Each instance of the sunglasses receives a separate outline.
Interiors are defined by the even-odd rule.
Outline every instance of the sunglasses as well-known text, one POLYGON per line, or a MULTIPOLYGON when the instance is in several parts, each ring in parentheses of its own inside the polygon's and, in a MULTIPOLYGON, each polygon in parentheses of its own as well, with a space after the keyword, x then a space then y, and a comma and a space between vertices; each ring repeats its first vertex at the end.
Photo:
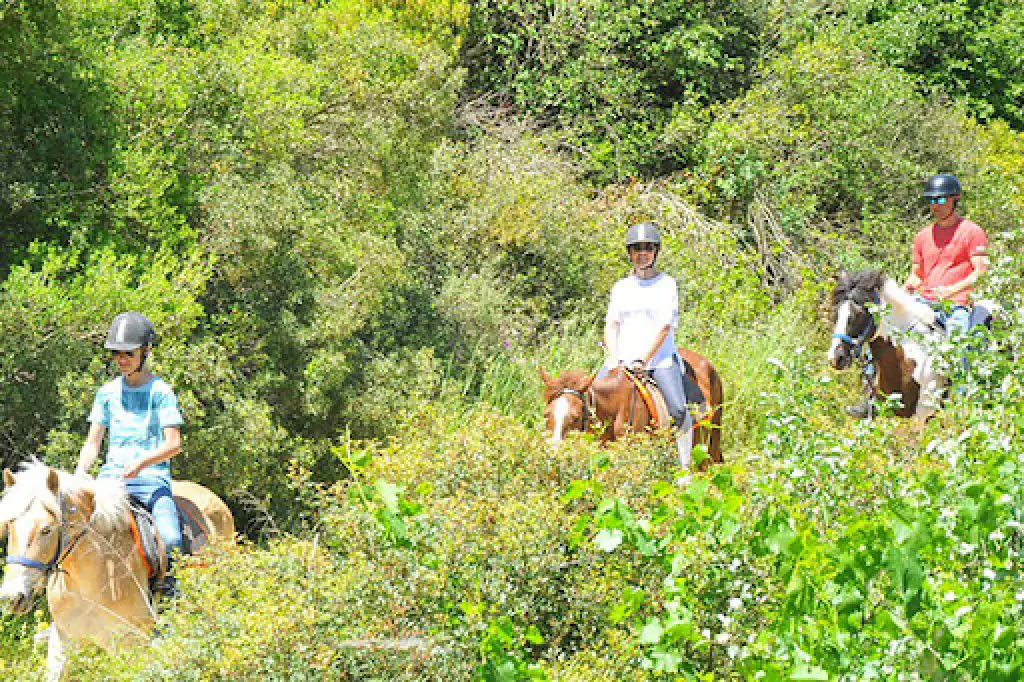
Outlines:
POLYGON ((926 201, 930 204, 934 204, 945 205, 948 201, 948 197, 929 197, 926 201))
POLYGON ((639 244, 630 245, 628 249, 632 252, 653 252, 657 250, 657 245, 650 243, 637 243, 639 244))

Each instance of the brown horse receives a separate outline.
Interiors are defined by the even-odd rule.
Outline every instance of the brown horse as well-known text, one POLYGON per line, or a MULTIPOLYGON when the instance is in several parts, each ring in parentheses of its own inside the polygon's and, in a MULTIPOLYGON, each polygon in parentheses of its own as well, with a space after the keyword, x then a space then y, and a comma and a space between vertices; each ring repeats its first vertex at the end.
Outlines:
MULTIPOLYGON (((87 639, 109 648, 121 639, 144 639, 152 630, 156 617, 148 585, 149 569, 137 548, 126 492, 121 481, 73 476, 33 460, 17 474, 3 470, 6 490, 0 502, 0 538, 8 536, 7 567, 0 590, 0 604, 15 613, 24 613, 32 608, 36 595, 45 588, 52 622, 48 632, 48 679, 59 680, 64 666, 66 644, 87 639)), ((185 502, 209 539, 234 540, 234 523, 229 509, 216 495, 195 483, 175 482, 172 491, 179 506, 185 502)))
MULTIPOLYGON (((601 442, 609 442, 621 437, 629 431, 639 431, 651 428, 652 418, 644 400, 640 399, 633 383, 620 367, 612 370, 601 380, 582 372, 569 370, 556 377, 550 376, 542 367, 540 371, 544 385, 545 417, 547 428, 551 433, 550 442, 557 446, 571 430, 585 431, 595 424, 604 426, 600 434, 601 442)), ((714 366, 704 357, 692 351, 680 348, 678 353, 692 371, 692 376, 702 392, 708 408, 707 415, 697 419, 694 427, 694 443, 705 445, 711 462, 720 463, 724 461, 721 446, 721 429, 723 402, 723 390, 720 378, 714 366)))

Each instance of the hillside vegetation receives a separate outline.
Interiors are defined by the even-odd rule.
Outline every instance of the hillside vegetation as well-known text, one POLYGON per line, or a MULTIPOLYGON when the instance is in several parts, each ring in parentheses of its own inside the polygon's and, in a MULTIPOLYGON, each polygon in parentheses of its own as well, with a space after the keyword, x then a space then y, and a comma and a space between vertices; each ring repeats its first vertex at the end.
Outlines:
MULTIPOLYGON (((0 457, 7 468, 34 455, 56 467, 74 467, 95 390, 112 375, 101 343, 116 312, 140 309, 159 330, 152 367, 176 389, 187 422, 174 476, 199 480, 229 499, 245 538, 180 570, 185 597, 164 613, 153 646, 110 653, 87 648, 72 653, 73 680, 1014 680, 1023 675, 1024 372, 1018 364, 1024 327, 1024 6, 1012 0, 695 1, 542 0, 36 0, 0 6, 0 457), (826 370, 829 292, 838 270, 876 267, 901 280, 910 269, 910 241, 929 215, 918 195, 925 177, 955 171, 966 188, 962 210, 989 232, 994 267, 982 290, 1007 306, 1006 318, 964 351, 974 358, 943 413, 919 429, 889 417, 851 424, 840 408, 860 395, 859 377, 826 370), (640 436, 605 448, 582 436, 553 453, 542 438, 539 370, 598 367, 600 329, 610 286, 628 270, 621 239, 628 223, 657 220, 666 235, 660 266, 681 281, 679 340, 715 362, 725 384, 725 464, 678 485, 669 442, 640 436)), ((31 637, 49 621, 43 605, 28 617, 0 616, 0 672, 12 679, 42 679, 46 659, 31 637)))

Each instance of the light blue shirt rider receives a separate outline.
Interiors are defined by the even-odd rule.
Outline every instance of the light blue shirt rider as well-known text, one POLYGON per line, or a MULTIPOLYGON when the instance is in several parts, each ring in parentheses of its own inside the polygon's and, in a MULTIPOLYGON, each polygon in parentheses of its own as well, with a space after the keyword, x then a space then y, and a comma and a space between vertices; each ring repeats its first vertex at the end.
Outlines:
MULTIPOLYGON (((149 381, 137 388, 127 385, 122 376, 105 383, 96 394, 88 419, 90 423, 99 424, 107 428, 109 445, 106 459, 99 473, 100 477, 121 477, 125 468, 143 456, 156 450, 164 441, 164 427, 181 427, 183 421, 173 389, 163 379, 153 376, 149 381)), ((161 480, 169 485, 171 480, 169 459, 147 467, 139 473, 139 478, 151 478, 161 480)))

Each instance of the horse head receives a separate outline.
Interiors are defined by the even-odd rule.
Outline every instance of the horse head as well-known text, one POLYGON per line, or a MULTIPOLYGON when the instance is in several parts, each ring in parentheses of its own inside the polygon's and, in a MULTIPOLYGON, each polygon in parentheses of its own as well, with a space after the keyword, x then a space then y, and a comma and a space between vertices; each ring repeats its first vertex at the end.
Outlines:
POLYGON ((41 589, 47 572, 37 567, 47 565, 56 555, 62 521, 60 508, 56 501, 60 483, 55 471, 48 469, 45 477, 24 472, 17 476, 6 468, 2 474, 6 489, 0 504, 0 523, 4 528, 8 537, 7 556, 7 567, 0 590, 0 603, 18 615, 30 610, 36 596, 41 589))
POLYGON ((544 414, 547 429, 550 433, 549 442, 556 448, 570 430, 586 430, 593 415, 592 398, 588 394, 596 374, 587 374, 577 371, 567 371, 554 378, 541 367, 540 373, 544 386, 544 399, 545 403, 544 414))
MULTIPOLYGON (((62 551, 68 551, 68 516, 65 497, 61 492, 61 475, 55 470, 35 461, 25 466, 17 475, 5 468, 3 478, 6 489, 0 503, 0 536, 7 535, 7 566, 0 589, 0 605, 17 614, 28 612, 52 571, 59 568, 62 551)), ((87 507, 92 506, 92 492, 81 491, 76 496, 79 503, 87 507)))
POLYGON ((840 274, 832 296, 832 308, 834 320, 832 339, 828 353, 828 361, 833 368, 840 370, 848 369, 855 358, 860 356, 864 344, 870 341, 878 332, 878 325, 870 309, 871 305, 878 305, 881 301, 887 278, 881 271, 872 270, 849 274, 845 272, 840 274))

